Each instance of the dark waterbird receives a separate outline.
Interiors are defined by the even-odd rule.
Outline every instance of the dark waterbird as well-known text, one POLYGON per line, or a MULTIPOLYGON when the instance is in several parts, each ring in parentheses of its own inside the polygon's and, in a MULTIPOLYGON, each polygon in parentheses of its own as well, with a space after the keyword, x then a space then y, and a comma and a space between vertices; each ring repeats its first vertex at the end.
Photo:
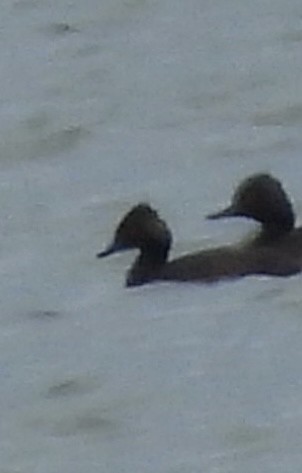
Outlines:
POLYGON ((279 180, 268 174, 255 174, 242 181, 234 192, 230 205, 222 210, 207 216, 208 219, 215 219, 239 216, 253 219, 261 223, 261 228, 258 240, 271 242, 288 233, 294 228, 295 221, 295 217, 292 204, 281 184, 279 180))
POLYGON ((168 261, 169 252, 172 242, 172 234, 166 223, 161 219, 156 211, 147 204, 141 203, 133 207, 123 218, 117 228, 112 242, 105 250, 96 255, 99 259, 114 253, 135 248, 139 250, 139 254, 127 274, 126 285, 133 286, 140 285, 154 281, 191 281, 210 282, 253 275, 289 276, 301 272, 302 260, 302 228, 294 229, 294 213, 290 202, 279 181, 268 175, 261 174, 250 177, 241 183, 234 195, 231 205, 227 209, 209 216, 211 219, 237 215, 249 217, 259 221, 262 225, 259 235, 250 241, 206 250, 190 254, 168 261))

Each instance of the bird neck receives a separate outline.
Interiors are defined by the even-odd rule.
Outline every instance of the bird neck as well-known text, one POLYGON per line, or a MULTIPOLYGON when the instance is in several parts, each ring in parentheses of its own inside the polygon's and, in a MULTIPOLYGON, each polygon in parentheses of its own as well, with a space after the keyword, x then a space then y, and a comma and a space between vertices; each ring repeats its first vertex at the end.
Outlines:
POLYGON ((130 269, 127 275, 126 286, 132 286, 141 285, 155 279, 159 274, 162 267, 166 262, 168 255, 169 249, 159 246, 157 248, 153 247, 148 247, 142 248, 133 265, 130 269))

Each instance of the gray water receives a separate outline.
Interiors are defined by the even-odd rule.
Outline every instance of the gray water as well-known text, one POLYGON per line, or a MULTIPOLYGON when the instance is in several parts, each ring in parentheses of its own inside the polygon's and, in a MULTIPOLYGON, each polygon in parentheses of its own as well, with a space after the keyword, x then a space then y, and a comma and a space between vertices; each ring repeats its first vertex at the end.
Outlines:
POLYGON ((108 243, 118 219, 134 204, 144 199, 152 203, 171 226, 174 236, 173 256, 235 239, 250 232, 255 227, 246 221, 208 223, 203 216, 225 204, 239 179, 255 171, 268 171, 280 178, 293 198, 299 219, 302 214, 301 172, 302 168, 302 1, 176 0, 72 0, 3 0, 1 7, 0 25, 1 107, 1 172, 0 176, 1 270, 1 376, 0 473, 137 473, 209 473, 300 472, 302 435, 302 307, 301 276, 287 279, 254 277, 216 285, 156 284, 131 290, 123 288, 126 269, 135 258, 132 252, 98 262, 94 255, 108 243))

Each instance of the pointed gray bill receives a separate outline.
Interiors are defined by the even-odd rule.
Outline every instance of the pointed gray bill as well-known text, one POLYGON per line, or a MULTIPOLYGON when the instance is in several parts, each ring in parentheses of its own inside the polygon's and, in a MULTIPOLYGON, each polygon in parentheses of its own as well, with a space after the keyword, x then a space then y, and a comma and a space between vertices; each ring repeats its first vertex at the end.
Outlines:
POLYGON ((207 219, 212 220, 228 217, 231 217, 236 216, 236 212, 235 212, 233 207, 231 206, 228 207, 220 211, 210 214, 206 216, 207 219))
POLYGON ((125 247, 116 242, 112 242, 106 249, 96 255, 97 258, 102 258, 121 251, 125 250, 125 247))

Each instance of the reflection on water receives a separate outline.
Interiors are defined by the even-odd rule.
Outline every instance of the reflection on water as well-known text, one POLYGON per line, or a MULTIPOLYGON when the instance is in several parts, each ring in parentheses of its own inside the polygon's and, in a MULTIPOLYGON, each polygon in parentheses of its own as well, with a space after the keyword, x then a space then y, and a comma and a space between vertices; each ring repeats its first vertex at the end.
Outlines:
POLYGON ((255 450, 259 452, 262 448, 265 453, 273 443, 275 434, 273 427, 263 425, 259 426, 248 425, 243 423, 238 425, 231 427, 227 433, 226 431, 224 436, 225 442, 229 444, 234 448, 238 449, 239 452, 242 449, 255 450))
POLYGON ((291 104, 293 105, 288 105, 280 110, 263 112, 260 113, 254 117, 254 124, 257 126, 288 126, 300 124, 302 121, 302 104, 291 104))
POLYGON ((55 319, 59 317, 62 317, 63 314, 58 311, 52 310, 34 310, 28 314, 31 316, 31 317, 43 320, 44 319, 55 319))
POLYGON ((76 395, 83 395, 83 394, 95 391, 98 387, 98 383, 95 378, 87 375, 77 378, 68 378, 51 385, 47 391, 46 396, 47 398, 51 398, 70 397, 76 395))
POLYGON ((102 437, 111 438, 119 434, 118 424, 114 421, 102 416, 96 409, 90 409, 85 413, 77 413, 69 418, 59 419, 50 424, 50 431, 52 435, 60 436, 81 435, 81 434, 85 435, 89 434, 96 435, 101 442, 102 437))
POLYGON ((74 26, 70 24, 62 22, 63 23, 53 23, 43 30, 51 36, 55 37, 58 36, 64 36, 68 34, 75 33, 79 32, 79 30, 74 26))

